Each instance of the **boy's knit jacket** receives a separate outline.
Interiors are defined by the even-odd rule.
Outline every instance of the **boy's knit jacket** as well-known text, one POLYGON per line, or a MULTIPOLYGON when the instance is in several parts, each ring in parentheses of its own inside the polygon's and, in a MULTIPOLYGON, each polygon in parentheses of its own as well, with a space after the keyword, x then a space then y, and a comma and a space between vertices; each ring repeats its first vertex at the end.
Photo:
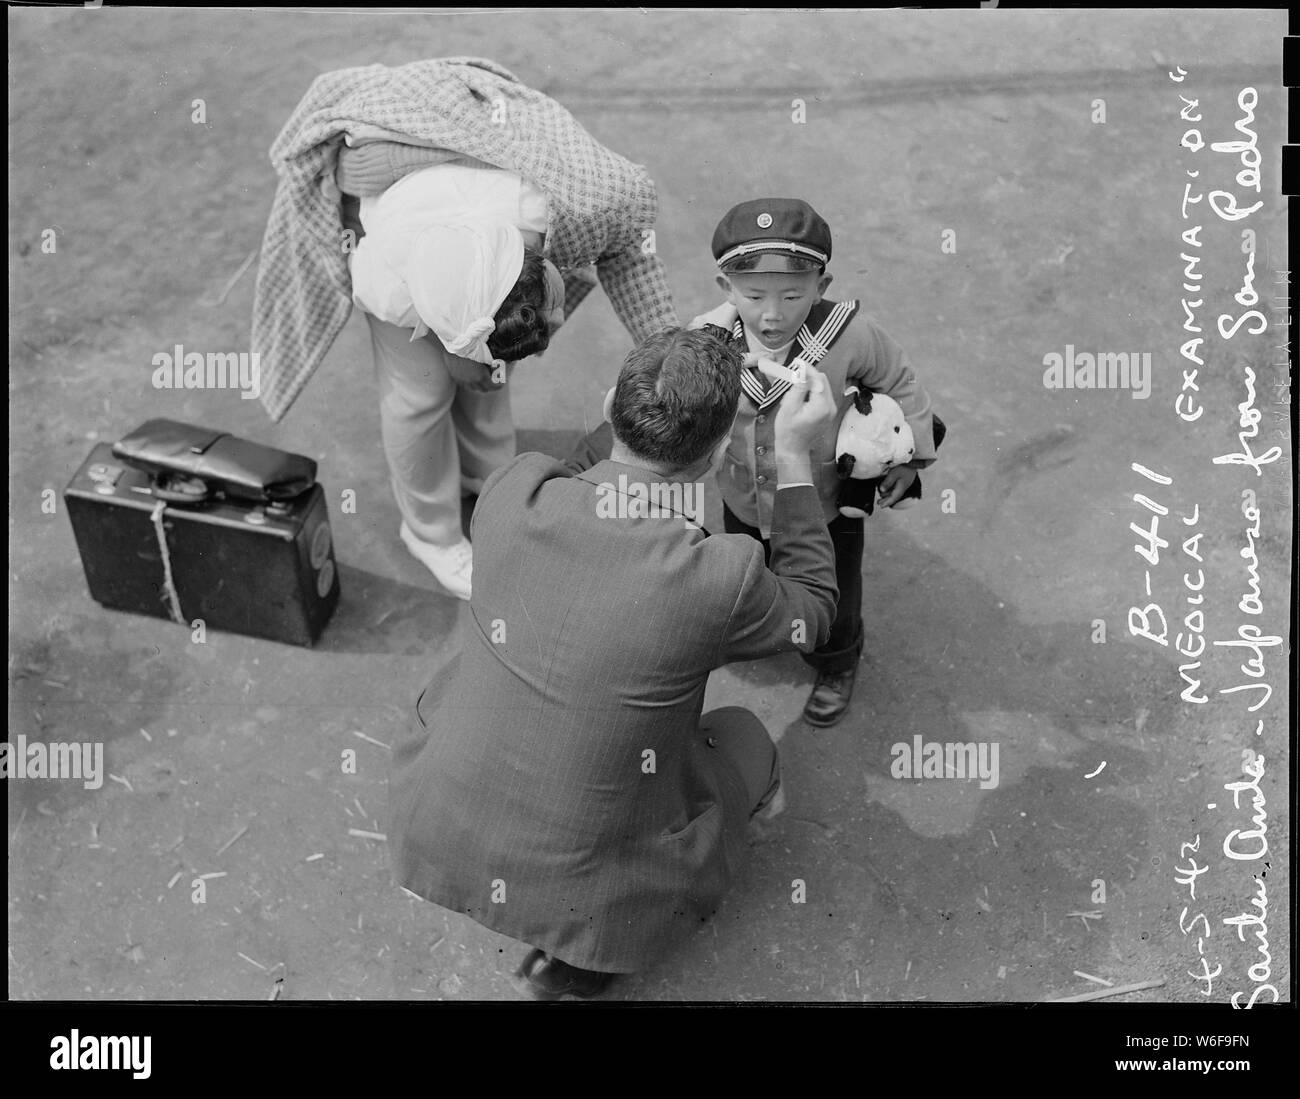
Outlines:
MULTIPOLYGON (((356 143, 393 142, 422 147, 415 162, 470 158, 520 174, 546 193, 550 209, 545 254, 564 273, 593 265, 619 317, 635 341, 678 323, 664 271, 649 238, 658 211, 655 187, 645 170, 599 144, 562 106, 487 59, 451 58, 416 62, 398 67, 375 65, 340 70, 317 77, 269 150, 279 181, 261 249, 252 326, 252 350, 261 356, 263 406, 275 422, 283 418, 345 324, 353 303, 336 173, 345 133, 356 143)), ((399 156, 388 158, 395 178, 416 165, 399 156)), ((576 291, 566 303, 566 315, 581 296, 580 280, 565 279, 576 291)), ((381 166, 359 162, 353 185, 381 166)), ((370 185, 383 189, 386 171, 374 171, 370 185)))

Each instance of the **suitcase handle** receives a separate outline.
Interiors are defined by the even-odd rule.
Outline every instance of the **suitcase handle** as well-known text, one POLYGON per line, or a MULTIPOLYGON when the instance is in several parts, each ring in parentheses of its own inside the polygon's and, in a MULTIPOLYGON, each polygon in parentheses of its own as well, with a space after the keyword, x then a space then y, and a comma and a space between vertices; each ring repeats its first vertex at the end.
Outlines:
POLYGON ((127 466, 155 475, 168 474, 202 479, 228 497, 256 503, 294 500, 315 485, 316 464, 313 460, 213 430, 181 422, 158 419, 146 422, 113 446, 113 454, 127 466))
POLYGON ((200 479, 184 477, 173 474, 163 473, 153 476, 149 492, 157 499, 176 504, 191 505, 204 502, 210 497, 210 486, 200 479))

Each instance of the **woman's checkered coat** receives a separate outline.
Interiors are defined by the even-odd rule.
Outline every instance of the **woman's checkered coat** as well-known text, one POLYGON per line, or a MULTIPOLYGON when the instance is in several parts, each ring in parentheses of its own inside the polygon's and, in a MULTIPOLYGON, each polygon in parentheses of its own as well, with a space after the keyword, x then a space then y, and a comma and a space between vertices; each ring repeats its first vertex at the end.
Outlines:
MULTIPOLYGON (((657 214, 657 193, 645 169, 601 146, 559 103, 519 82, 511 73, 485 58, 453 58, 416 62, 398 67, 375 65, 334 71, 316 78, 269 151, 280 179, 261 249, 252 328, 252 350, 261 355, 263 405, 274 421, 283 418, 346 322, 353 303, 335 171, 345 132, 356 141, 396 141, 465 155, 520 174, 544 191, 550 200, 546 255, 564 273, 594 266, 618 316, 636 341, 678 323, 662 264, 647 242, 657 214)), ((591 282, 566 276, 568 313, 591 282)))

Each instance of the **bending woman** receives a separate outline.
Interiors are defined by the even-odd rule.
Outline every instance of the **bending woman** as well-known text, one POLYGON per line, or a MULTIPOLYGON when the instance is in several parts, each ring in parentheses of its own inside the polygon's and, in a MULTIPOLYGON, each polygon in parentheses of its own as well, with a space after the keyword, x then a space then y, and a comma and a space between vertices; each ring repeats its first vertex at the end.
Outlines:
POLYGON ((386 452, 403 522, 403 539, 454 594, 468 598, 473 558, 459 533, 459 497, 513 454, 513 430, 499 366, 536 352, 599 280, 634 342, 678 323, 662 265, 652 245, 658 197, 647 172, 597 142, 563 107, 489 60, 461 58, 339 70, 317 78, 271 148, 271 159, 281 177, 262 246, 253 323, 253 349, 261 354, 263 403, 274 421, 282 419, 346 322, 354 302, 366 310, 376 354, 386 452), (391 239, 408 215, 428 234, 436 225, 460 252, 433 260, 431 235, 417 256, 414 242, 389 247, 367 237, 391 239), (517 273, 494 308, 493 299, 509 277, 516 243, 502 227, 517 231, 524 247, 517 273), (452 217, 448 204, 455 195, 474 200, 470 211, 452 217), (449 313, 444 333, 428 321, 440 307, 449 313), (466 294, 434 302, 449 281, 466 294), (398 284, 404 282, 413 313, 406 311, 398 284), (449 497, 458 517, 449 521, 449 497))

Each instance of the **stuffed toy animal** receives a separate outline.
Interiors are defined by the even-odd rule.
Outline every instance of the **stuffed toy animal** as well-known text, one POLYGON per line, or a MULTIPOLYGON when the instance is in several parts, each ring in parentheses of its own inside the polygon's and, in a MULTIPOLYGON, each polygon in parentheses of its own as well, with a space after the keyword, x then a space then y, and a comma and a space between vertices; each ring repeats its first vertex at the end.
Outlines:
MULTIPOLYGON (((836 447, 837 471, 843 480, 837 501, 839 513, 845 517, 860 518, 872 514, 881 478, 890 469, 910 462, 914 453, 914 436, 900 406, 888 395, 850 386, 844 393, 854 395, 854 402, 845 412, 839 428, 836 447)), ((894 509, 909 506, 921 495, 919 476, 913 482, 904 498, 893 504, 894 509)))

